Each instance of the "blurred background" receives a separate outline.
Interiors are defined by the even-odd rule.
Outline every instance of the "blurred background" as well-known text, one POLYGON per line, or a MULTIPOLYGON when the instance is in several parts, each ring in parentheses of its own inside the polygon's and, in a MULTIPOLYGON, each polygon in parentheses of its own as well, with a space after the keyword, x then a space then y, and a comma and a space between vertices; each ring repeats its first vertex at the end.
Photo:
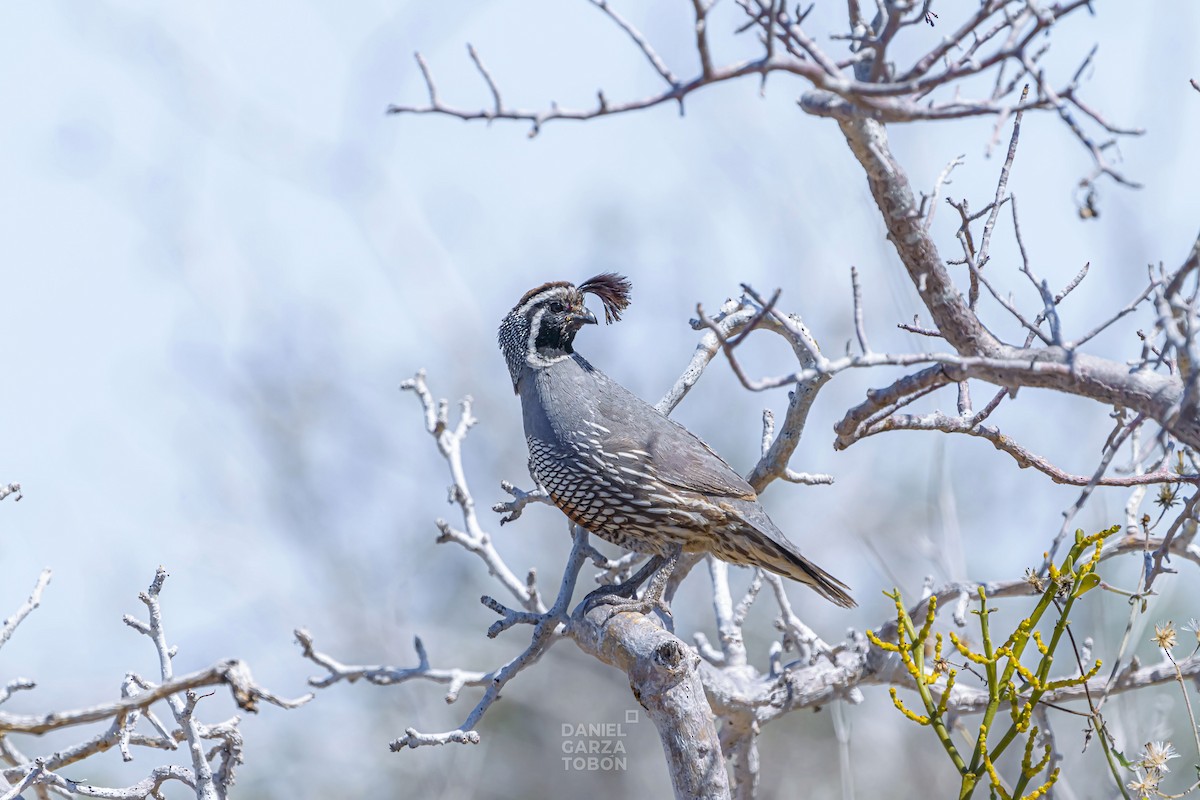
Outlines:
MULTIPOLYGON (((837 126, 797 110, 802 85, 774 75, 761 98, 755 78, 690 96, 683 119, 673 106, 587 124, 551 123, 532 141, 525 126, 383 115, 388 103, 422 103, 427 95, 411 53, 425 53, 447 103, 486 108, 491 98, 465 52, 473 43, 515 107, 591 106, 600 87, 612 102, 656 92, 658 78, 619 30, 587 2, 485 2, 462 6, 413 2, 168 4, 64 0, 0 8, 0 236, 2 368, 0 482, 20 481, 25 499, 0 505, 0 614, 17 609, 44 566, 55 571, 43 603, 2 651, 3 680, 30 676, 40 685, 9 700, 5 710, 38 714, 116 699, 125 671, 156 674, 151 644, 121 623, 162 563, 171 572, 162 599, 180 673, 235 655, 272 691, 296 697, 318 669, 302 660, 291 630, 308 626, 319 648, 346 662, 415 665, 412 637, 422 636, 434 665, 491 670, 528 642, 521 629, 487 641, 492 615, 475 598, 496 588, 476 558, 435 541, 449 481, 414 399, 397 386, 423 366, 436 396, 474 396, 479 423, 465 445, 466 468, 483 518, 515 572, 536 566, 546 592, 555 587, 570 545, 560 513, 538 506, 501 531, 491 511, 502 479, 529 486, 518 405, 494 340, 497 323, 529 287, 616 269, 632 278, 635 301, 620 326, 585 331, 577 346, 599 367, 654 403, 683 369, 699 336, 688 326, 698 302, 713 311, 745 281, 802 316, 830 354, 853 337, 849 267, 862 271, 869 333, 876 350, 924 350, 931 344, 895 328, 921 311, 837 126)), ((900 373, 841 374, 821 393, 793 468, 835 474, 833 487, 773 486, 763 497, 773 517, 814 560, 854 586, 860 608, 842 612, 793 585, 796 611, 828 641, 883 623, 891 609, 880 589, 918 593, 923 580, 1016 578, 1038 562, 1077 493, 1016 465, 982 441, 900 432, 833 452, 832 424, 872 386, 884 386, 900 373)), ((483 744, 390 754, 386 744, 410 726, 429 732, 457 728, 479 695, 473 690, 448 707, 438 685, 334 686, 296 712, 270 708, 243 721, 247 761, 237 785, 243 798, 383 796, 458 797, 666 796, 671 791, 658 739, 648 721, 626 725, 627 770, 564 771, 562 724, 622 722, 636 706, 621 675, 562 644, 511 685, 481 725, 483 744)), ((1146 187, 1137 192, 1100 182, 1097 219, 1078 218, 1078 185, 1091 160, 1054 116, 1028 115, 1011 180, 1034 268, 1058 288, 1089 261, 1092 273, 1061 312, 1068 335, 1082 333, 1138 294, 1150 263, 1178 266, 1196 236, 1200 96, 1186 82, 1200 75, 1200 6, 1181 2, 1148 13, 1099 3, 1058 28, 1047 66, 1066 81, 1094 43, 1101 43, 1082 95, 1118 124, 1145 126, 1145 136, 1123 141, 1121 169, 1146 187)), ((941 796, 957 785, 933 736, 901 719, 882 690, 868 690, 865 704, 846 708, 853 783, 831 768, 838 754, 830 711, 790 714, 763 735, 762 796, 941 796)), ((1009 435, 1071 472, 1091 472, 1111 424, 1106 407, 1027 389, 992 418, 1009 435)), ((947 161, 966 156, 944 193, 982 208, 993 196, 1001 159, 985 156, 992 120, 891 128, 894 148, 916 189, 929 191, 947 161)), ((750 396, 718 359, 676 414, 744 473, 758 455, 762 409, 785 407, 786 391, 750 396)), ((1189 742, 1176 689, 1114 699, 1109 724, 1131 752, 1153 737, 1189 742)), ((623 9, 681 76, 697 69, 688 3, 623 9)), ((1078 762, 1063 797, 1111 794, 1098 749, 1085 752, 1078 718, 1062 718, 1059 746, 1078 762)), ((1103 657, 1117 646, 1128 610, 1123 598, 1106 594, 1076 624, 1103 657)), ((994 238, 993 278, 1034 314, 1041 302, 1021 277, 1006 212, 994 238)), ((166 758, 145 751, 129 766, 113 751, 63 773, 109 784, 137 781, 166 758)), ((678 631, 713 630, 706 574, 698 569, 675 604, 678 631)), ((1188 568, 1156 599, 1158 619, 1200 614, 1188 568)), ((720 62, 754 53, 754 41, 728 37, 741 12, 731 3, 711 20, 720 62)), ((788 348, 764 335, 747 343, 746 364, 761 375, 790 370, 788 348)), ((1091 531, 1120 521, 1126 492, 1099 492, 1076 522, 1091 531)), ((1093 352, 1124 360, 1138 356, 1137 316, 1094 342, 1093 352)), ((773 615, 765 598, 749 621, 750 652, 764 668, 773 615)), ((936 28, 908 29, 910 52, 924 51, 958 20, 948 8, 936 28)), ((953 209, 939 208, 935 225, 944 258, 958 256, 953 209)), ((825 36, 844 29, 844 5, 826 4, 807 25, 825 36)), ((85 737, 80 730, 17 743, 32 756, 85 737)), ((221 692, 201 705, 202 718, 217 722, 235 710, 221 692)), ((993 304, 986 319, 1002 337, 1023 338, 993 304)), ((1132 585, 1137 563, 1108 564, 1106 579, 1132 585)), ((1139 629, 1138 652, 1158 658, 1139 629)), ((923 407, 954 407, 949 393, 923 407)))

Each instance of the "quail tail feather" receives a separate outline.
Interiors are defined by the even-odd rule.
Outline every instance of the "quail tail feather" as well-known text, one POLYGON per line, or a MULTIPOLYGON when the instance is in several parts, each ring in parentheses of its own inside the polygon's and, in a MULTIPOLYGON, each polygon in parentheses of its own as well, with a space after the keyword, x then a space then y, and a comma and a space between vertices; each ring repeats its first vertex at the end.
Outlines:
POLYGON ((807 584, 827 599, 843 608, 851 608, 858 605, 848 593, 849 587, 793 550, 787 550, 788 561, 795 568, 786 575, 792 579, 807 584))
POLYGON ((735 536, 746 537, 748 547, 727 548, 723 557, 732 562, 757 566, 809 586, 830 601, 843 608, 851 608, 857 605, 850 595, 848 586, 803 556, 797 547, 779 530, 756 502, 733 501, 739 508, 744 525, 735 536))
POLYGON ((756 529, 752 529, 751 537, 760 539, 752 550, 753 564, 809 586, 830 601, 844 608, 851 608, 857 605, 848 592, 849 587, 806 558, 788 540, 778 541, 756 529))

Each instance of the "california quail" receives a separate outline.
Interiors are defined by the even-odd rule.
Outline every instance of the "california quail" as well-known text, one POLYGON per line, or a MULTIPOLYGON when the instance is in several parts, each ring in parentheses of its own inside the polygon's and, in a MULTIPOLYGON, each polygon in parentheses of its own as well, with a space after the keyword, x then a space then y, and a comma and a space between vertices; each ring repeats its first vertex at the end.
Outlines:
POLYGON ((805 558, 765 514, 754 489, 704 442, 605 375, 573 350, 573 338, 582 326, 598 320, 585 306, 584 293, 596 294, 603 303, 608 324, 618 319, 629 303, 630 283, 622 276, 607 272, 576 286, 566 282, 549 282, 527 292, 502 322, 498 337, 516 392, 521 399, 531 475, 546 489, 554 503, 574 522, 605 540, 631 550, 665 557, 680 552, 708 552, 727 562, 760 567, 808 585, 840 607, 855 606, 845 585, 805 558))

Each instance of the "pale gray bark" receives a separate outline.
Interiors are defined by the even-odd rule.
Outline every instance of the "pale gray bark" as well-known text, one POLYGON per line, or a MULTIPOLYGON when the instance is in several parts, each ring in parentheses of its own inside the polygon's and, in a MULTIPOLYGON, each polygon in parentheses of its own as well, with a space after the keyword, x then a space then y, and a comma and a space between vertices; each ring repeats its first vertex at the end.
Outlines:
POLYGON ((600 604, 585 615, 578 610, 571 620, 570 634, 581 650, 625 673, 635 698, 645 709, 658 730, 677 799, 721 800, 730 796, 727 774, 713 714, 709 706, 699 669, 701 661, 693 649, 645 615, 625 612, 609 616, 611 610, 600 604))
MULTIPOLYGON (((225 800, 234 784, 236 767, 242 763, 242 740, 237 717, 212 725, 197 720, 195 711, 202 697, 195 689, 227 685, 239 710, 255 712, 262 702, 292 709, 313 699, 311 694, 292 700, 283 699, 256 684, 246 663, 236 659, 221 660, 208 668, 176 677, 172 663, 177 649, 166 641, 159 595, 168 573, 160 566, 148 590, 138 596, 148 610, 149 623, 126 615, 125 624, 152 640, 159 662, 159 682, 150 681, 133 672, 125 674, 121 700, 43 714, 17 714, 0 711, 0 762, 0 776, 11 788, 0 793, 0 800, 15 800, 26 790, 48 798, 47 786, 63 793, 114 800, 143 800, 160 797, 163 784, 173 780, 187 785, 199 800, 225 800), (148 777, 130 786, 115 788, 67 778, 55 772, 116 746, 125 761, 133 760, 132 747, 174 751, 182 744, 191 766, 173 764, 152 768, 148 777), (94 723, 107 723, 107 730, 39 757, 27 756, 11 734, 40 734, 94 723), (153 709, 158 703, 166 706, 175 725, 166 726, 153 709), (151 734, 138 729, 143 721, 151 727, 151 734)), ((5 624, 0 639, 2 648, 19 624, 37 607, 52 575, 48 569, 42 573, 29 599, 5 624)), ((37 685, 29 679, 11 679, 0 692, 0 703, 17 691, 30 691, 37 685)))
MULTIPOLYGON (((951 382, 974 378, 1008 388, 1026 386, 1051 389, 1134 410, 1158 421, 1180 440, 1200 448, 1200 424, 1193 402, 1183 408, 1184 382, 1176 375, 1131 368, 1126 364, 1094 356, 1065 347, 1021 348, 1002 344, 984 326, 955 285, 926 227, 906 174, 891 153, 885 127, 876 120, 860 115, 851 105, 828 93, 812 92, 803 97, 802 106, 807 112, 836 118, 852 152, 862 166, 894 247, 940 333, 962 356, 980 359, 941 367, 951 382)), ((1182 269, 1197 258, 1198 239, 1182 269)))

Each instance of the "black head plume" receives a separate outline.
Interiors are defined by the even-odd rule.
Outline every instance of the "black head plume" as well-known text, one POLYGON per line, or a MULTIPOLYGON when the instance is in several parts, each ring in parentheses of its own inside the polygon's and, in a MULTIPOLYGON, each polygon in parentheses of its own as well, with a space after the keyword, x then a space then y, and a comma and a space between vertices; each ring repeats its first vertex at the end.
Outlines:
POLYGON ((606 323, 610 324, 620 320, 622 311, 630 304, 631 283, 628 279, 621 275, 609 272, 598 275, 577 286, 578 291, 594 294, 601 299, 604 306, 606 323))

